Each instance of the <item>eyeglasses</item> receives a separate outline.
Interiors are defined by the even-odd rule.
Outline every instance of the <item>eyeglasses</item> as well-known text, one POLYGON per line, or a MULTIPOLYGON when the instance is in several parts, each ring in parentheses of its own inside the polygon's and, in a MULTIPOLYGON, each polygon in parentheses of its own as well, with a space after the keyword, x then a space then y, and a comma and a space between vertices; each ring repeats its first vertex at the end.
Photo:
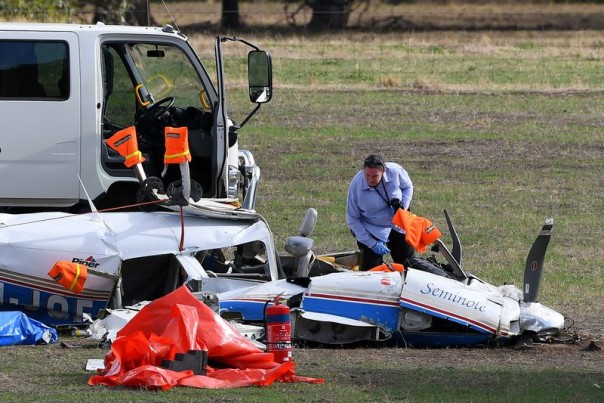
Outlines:
POLYGON ((381 157, 376 155, 369 155, 364 161, 363 166, 366 167, 374 168, 376 167, 380 167, 384 168, 385 166, 383 162, 381 157))

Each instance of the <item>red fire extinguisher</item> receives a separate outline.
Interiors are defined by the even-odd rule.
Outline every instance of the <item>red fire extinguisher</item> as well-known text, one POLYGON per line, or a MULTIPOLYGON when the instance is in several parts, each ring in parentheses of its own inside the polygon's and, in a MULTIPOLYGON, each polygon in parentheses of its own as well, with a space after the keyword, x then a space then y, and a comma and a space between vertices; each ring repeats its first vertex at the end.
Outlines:
POLYGON ((274 305, 266 307, 272 301, 268 301, 265 305, 264 316, 266 341, 267 351, 273 353, 275 362, 282 363, 292 361, 291 325, 290 322, 290 311, 288 306, 280 303, 278 295, 273 301, 274 305))

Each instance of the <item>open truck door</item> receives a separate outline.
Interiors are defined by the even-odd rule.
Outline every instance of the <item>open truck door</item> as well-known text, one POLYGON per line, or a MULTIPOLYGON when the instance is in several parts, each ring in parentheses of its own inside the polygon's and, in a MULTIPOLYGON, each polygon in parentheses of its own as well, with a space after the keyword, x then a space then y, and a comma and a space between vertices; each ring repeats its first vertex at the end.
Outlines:
POLYGON ((249 153, 240 153, 238 147, 238 131, 258 110, 262 104, 270 101, 272 97, 272 64, 270 54, 254 45, 240 38, 217 36, 215 42, 215 54, 216 64, 218 101, 213 110, 214 118, 213 133, 215 157, 212 172, 215 179, 213 193, 231 198, 237 197, 239 190, 243 191, 242 199, 244 207, 253 208, 255 191, 257 180, 252 179, 253 174, 247 170, 245 159, 251 158, 249 153), (254 49, 248 53, 248 92, 250 101, 256 104, 255 108, 237 125, 228 118, 224 61, 222 51, 222 43, 229 41, 239 42, 254 49), (226 184, 226 188, 221 188, 221 184, 226 184), (243 164, 239 162, 240 158, 244 160, 243 164))

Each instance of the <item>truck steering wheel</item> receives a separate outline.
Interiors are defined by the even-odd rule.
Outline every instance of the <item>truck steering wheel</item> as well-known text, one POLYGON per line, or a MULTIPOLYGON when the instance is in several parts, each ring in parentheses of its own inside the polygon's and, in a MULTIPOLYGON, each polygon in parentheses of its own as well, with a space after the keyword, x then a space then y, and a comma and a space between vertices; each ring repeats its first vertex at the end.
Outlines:
POLYGON ((150 124, 156 119, 168 111, 175 101, 175 97, 166 97, 156 102, 147 108, 139 111, 138 114, 137 121, 142 124, 150 124))

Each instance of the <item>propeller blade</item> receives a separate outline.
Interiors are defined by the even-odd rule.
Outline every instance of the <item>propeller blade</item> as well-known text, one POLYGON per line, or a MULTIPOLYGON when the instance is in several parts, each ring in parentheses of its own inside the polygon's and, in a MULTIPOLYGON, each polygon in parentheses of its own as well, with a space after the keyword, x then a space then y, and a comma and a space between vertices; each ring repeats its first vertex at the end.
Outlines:
POLYGON ((541 280, 545 254, 551 237, 554 223, 553 218, 548 218, 542 228, 540 233, 533 244, 528 254, 525 266, 523 294, 524 294, 524 302, 536 302, 541 280))
POLYGON ((452 245, 453 243, 451 254, 461 268, 462 264, 462 249, 460 240, 446 209, 445 208, 444 212, 447 223, 452 240, 452 245))

